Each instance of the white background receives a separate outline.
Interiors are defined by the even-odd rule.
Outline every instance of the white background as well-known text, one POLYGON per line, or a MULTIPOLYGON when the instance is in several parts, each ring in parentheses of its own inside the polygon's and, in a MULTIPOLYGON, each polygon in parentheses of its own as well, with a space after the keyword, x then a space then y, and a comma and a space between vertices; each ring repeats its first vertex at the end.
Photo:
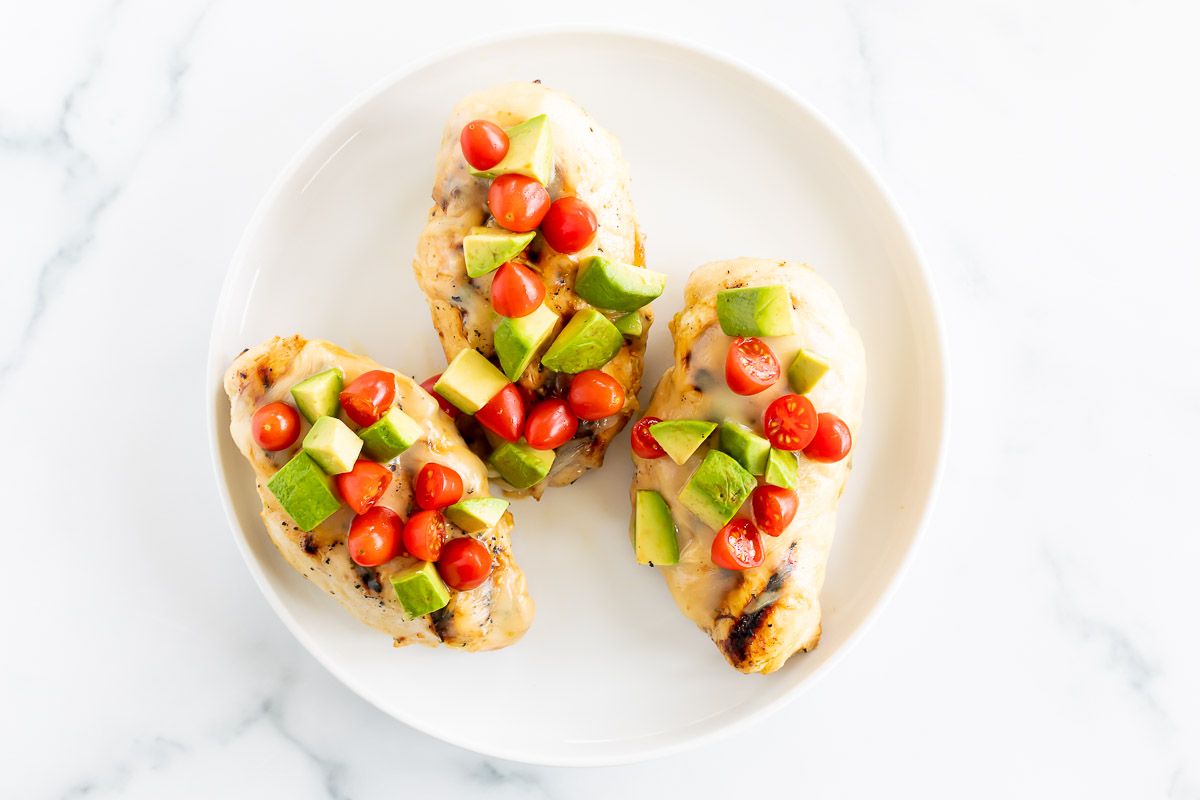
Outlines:
POLYGON ((7 565, 0 587, 0 794, 6 797, 395 797, 433 792, 506 798, 719 795, 839 797, 1200 797, 1200 524, 1193 499, 1200 490, 1200 277, 1200 11, 1194 3, 1080 2, 550 3, 493 4, 130 2, 5 4, 0 14, 0 406, 7 565), (539 769, 478 757, 404 728, 336 684, 293 640, 262 599, 238 556, 218 504, 205 441, 203 368, 208 329, 224 270, 255 204, 279 170, 319 124, 361 90, 408 62, 475 36, 558 22, 620 25, 681 36, 731 53, 783 80, 832 119, 884 175, 923 244, 943 306, 952 368, 952 443, 939 505, 915 563, 888 610, 838 669, 784 711, 735 739, 653 763, 597 770, 539 769))

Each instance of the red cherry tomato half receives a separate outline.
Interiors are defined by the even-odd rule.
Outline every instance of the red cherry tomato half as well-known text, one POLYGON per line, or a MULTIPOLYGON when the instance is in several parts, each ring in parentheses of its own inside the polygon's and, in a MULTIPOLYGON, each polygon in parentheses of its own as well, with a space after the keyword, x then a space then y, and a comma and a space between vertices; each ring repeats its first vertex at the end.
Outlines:
POLYGON ((597 230, 597 219, 590 207, 579 198, 572 195, 560 198, 552 203, 541 224, 541 233, 553 249, 563 254, 573 254, 585 248, 593 239, 597 230))
POLYGON ((768 388, 778 381, 781 373, 779 362, 770 347, 760 339, 739 337, 734 339, 728 351, 726 363, 726 380, 731 390, 740 395, 754 395, 768 388))
POLYGON ((546 288, 539 274, 526 266, 513 262, 506 262, 499 267, 494 275, 491 290, 491 302, 496 313, 506 317, 515 318, 523 317, 531 313, 541 305, 546 294, 546 288))
POLYGON ((334 479, 339 493, 348 506, 358 515, 364 514, 375 505, 389 486, 393 475, 385 466, 369 460, 359 458, 351 471, 336 475, 334 479))
POLYGON ((364 514, 355 517, 351 524, 347 539, 347 546, 351 559, 360 566, 373 567, 383 564, 399 555, 403 522, 397 513, 385 507, 369 508, 364 514))
POLYGON ((646 416, 639 420, 633 427, 631 433, 631 445, 634 453, 641 458, 652 459, 663 457, 666 453, 649 431, 650 426, 663 420, 652 416, 646 416))
POLYGON ((475 120, 465 125, 460 134, 460 145, 465 159, 474 168, 481 171, 489 170, 504 158, 509 148, 509 139, 505 131, 495 124, 485 120, 475 120))
POLYGON ((282 402, 272 402, 258 409, 252 417, 252 433, 255 440, 264 450, 271 451, 283 450, 291 446, 300 434, 300 422, 298 412, 291 406, 282 402))
POLYGON ((752 493, 751 502, 755 521, 762 532, 772 536, 778 536, 785 530, 795 517, 798 506, 798 498, 796 492, 779 486, 765 484, 757 487, 752 493))
POLYGON ((578 428, 579 421, 566 402, 560 398, 551 397, 535 405, 528 414, 525 426, 525 439, 532 448, 540 450, 551 450, 557 448, 573 438, 578 428))
POLYGON ((852 438, 848 425, 839 417, 829 412, 823 412, 818 415, 818 424, 816 434, 809 445, 804 450, 805 456, 812 460, 822 462, 838 462, 847 456, 852 447, 852 438))
POLYGON ((413 515, 403 527, 402 538, 405 551, 413 557, 426 561, 436 561, 440 555, 445 536, 445 525, 441 513, 436 510, 425 510, 413 515))
POLYGON ((463 413, 460 411, 434 390, 434 386, 441 377, 440 373, 424 380, 420 385, 438 404, 442 411, 448 415, 451 419, 455 419, 463 413))
POLYGON ((359 426, 366 427, 378 421, 393 403, 396 391, 395 377, 393 373, 382 370, 373 370, 362 374, 345 386, 339 396, 342 408, 350 419, 359 426))
POLYGON ((491 213, 501 227, 514 232, 526 232, 536 229, 545 216, 550 206, 549 194, 544 186, 534 179, 518 174, 505 174, 496 178, 489 189, 488 196, 488 206, 491 213))
POLYGON ((711 558, 714 564, 725 569, 734 570, 743 570, 758 566, 764 561, 764 550, 760 533, 751 521, 740 518, 733 520, 716 533, 711 550, 711 558))
POLYGON ((428 510, 442 509, 459 501, 463 493, 463 483, 459 474, 451 468, 437 463, 430 462, 425 464, 419 472, 415 482, 414 495, 415 501, 420 508, 428 510))
POLYGON ((509 442, 515 442, 520 438, 525 416, 525 405, 523 396, 515 384, 510 383, 493 397, 488 403, 476 412, 475 419, 489 430, 509 442))
POLYGON ((764 412, 764 426, 766 434, 772 446, 778 449, 792 451, 803 450, 812 441, 817 429, 817 415, 810 401, 802 395, 788 394, 773 401, 764 412))
POLYGON ((615 378, 599 370, 594 369, 581 372, 572 377, 568 393, 568 402, 571 409, 581 420, 598 420, 616 413, 625 405, 625 389, 615 378))
POLYGON ((491 554, 484 545, 477 540, 469 537, 459 537, 446 542, 437 561, 436 567, 443 580, 450 588, 460 591, 465 591, 476 588, 486 580, 492 571, 492 561, 491 554))

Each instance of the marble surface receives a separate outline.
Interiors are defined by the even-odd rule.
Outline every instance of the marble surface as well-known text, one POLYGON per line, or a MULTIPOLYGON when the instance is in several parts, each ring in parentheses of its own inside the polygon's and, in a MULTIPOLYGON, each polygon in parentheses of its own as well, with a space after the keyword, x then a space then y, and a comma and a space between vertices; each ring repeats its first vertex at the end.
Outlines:
POLYGON ((0 381, 9 564, 2 591, 0 681, 1 796, 28 798, 394 797, 427 791, 508 799, 787 793, 815 797, 1200 797, 1200 526, 1194 500, 1200 474, 1192 449, 1200 444, 1200 198, 1198 6, 1181 2, 788 2, 694 3, 523 4, 521 18, 490 25, 484 4, 161 2, 8 3, 0 30, 0 381), (944 309, 952 368, 952 443, 939 505, 914 567, 874 629, 828 678, 779 714, 735 739, 656 762, 598 770, 541 769, 478 757, 408 730, 352 695, 312 660, 269 610, 240 560, 217 502, 205 443, 203 369, 209 322, 227 262, 257 201, 281 166, 324 119, 359 91, 407 62, 461 41, 464 30, 504 31, 529 22, 621 25, 674 34, 727 51, 787 82, 844 130, 890 184, 924 246, 944 309))

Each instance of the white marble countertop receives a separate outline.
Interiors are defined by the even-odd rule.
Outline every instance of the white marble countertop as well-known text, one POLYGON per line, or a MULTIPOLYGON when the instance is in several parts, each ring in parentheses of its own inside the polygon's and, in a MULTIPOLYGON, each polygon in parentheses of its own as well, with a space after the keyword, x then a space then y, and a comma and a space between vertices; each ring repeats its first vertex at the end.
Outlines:
POLYGON ((401 3, 129 2, 10 4, 0 28, 0 391, 10 566, 3 585, 0 739, 5 757, 0 796, 27 798, 397 797, 403 795, 581 798, 741 794, 823 797, 1200 797, 1200 527, 1195 447, 1200 444, 1200 120, 1196 4, 1159 2, 764 2, 720 3, 521 3, 521 18, 487 25, 488 6, 462 2, 407 11, 401 3), (737 738, 664 760, 605 770, 538 769, 479 757, 410 731, 348 692, 308 655, 270 611, 241 562, 216 499, 203 428, 203 368, 209 324, 226 265, 255 204, 281 166, 325 118, 377 78, 464 36, 547 22, 618 24, 671 33, 728 51, 790 84, 842 128, 887 179, 924 245, 944 308, 953 375, 951 448, 939 505, 913 569, 872 631, 829 677, 782 712, 737 738))

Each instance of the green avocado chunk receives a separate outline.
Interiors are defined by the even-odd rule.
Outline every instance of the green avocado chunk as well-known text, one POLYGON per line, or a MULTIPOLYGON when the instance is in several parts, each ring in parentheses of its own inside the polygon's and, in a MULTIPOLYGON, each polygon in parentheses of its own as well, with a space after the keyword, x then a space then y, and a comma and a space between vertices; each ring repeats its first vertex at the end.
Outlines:
POLYGON ((787 371, 788 380, 793 392, 803 395, 811 391, 828 370, 829 364, 822 358, 816 354, 800 348, 787 371))
POLYGON ((547 116, 543 114, 531 118, 506 130, 510 145, 504 159, 487 171, 471 169, 471 173, 478 177, 494 178, 500 175, 513 173, 525 175, 547 186, 552 182, 554 171, 554 160, 551 127, 547 116))
POLYGON ((517 381, 552 334, 559 318, 556 313, 543 304, 526 316, 517 318, 504 318, 497 327, 494 337, 494 344, 504 373, 511 381, 517 381))
POLYGON ((468 348, 459 352, 450 363, 434 387, 435 391, 461 411, 473 415, 510 382, 501 371, 476 350, 468 348))
POLYGON ((637 266, 611 261, 600 256, 592 256, 581 261, 575 283, 575 292, 593 306, 610 310, 628 312, 638 310, 661 295, 665 287, 666 275, 637 266))
POLYGON ((299 529, 306 532, 311 531, 341 507, 340 499, 334 489, 332 480, 310 455, 301 450, 268 480, 267 487, 299 529))
POLYGON ((464 237, 463 246, 466 271, 469 277, 474 278, 483 276, 520 254, 535 237, 536 232, 514 233, 497 228, 475 227, 464 237))
POLYGON ((544 479, 548 474, 555 458, 554 450, 535 450, 522 439, 517 442, 505 442, 493 452, 489 460, 492 465, 506 482, 515 489, 521 490, 529 488, 544 479))
POLYGON ((768 457, 764 479, 766 483, 788 489, 796 490, 798 483, 799 460, 795 453, 772 448, 768 457))
POLYGON ((318 418, 325 416, 336 417, 339 407, 339 395, 343 387, 343 375, 339 369, 332 368, 313 375, 292 387, 291 394, 300 412, 310 424, 315 423, 318 418))
POLYGON ((540 361, 547 368, 564 373, 575 373, 602 367, 618 353, 624 342, 622 334, 605 316, 595 309, 589 308, 577 312, 559 334, 540 361))
POLYGON ((375 423, 359 432, 364 450, 370 458, 378 462, 387 462, 404 452, 422 436, 423 432, 421 426, 407 414, 394 405, 375 423))
POLYGON ((446 606, 450 599, 449 591, 437 571, 433 562, 422 561, 391 575, 389 579, 397 596, 407 615, 411 619, 423 616, 446 606))
POLYGON ((464 531, 470 533, 480 532, 495 526, 500 520, 509 506, 508 502, 502 499, 490 497, 481 497, 464 499, 446 508, 444 512, 446 518, 452 523, 464 531))
POLYGON ((701 420, 682 420, 667 420, 650 425, 649 430, 651 435, 676 464, 683 465, 717 427, 717 423, 701 420))
POLYGON ((753 475, 763 475, 766 470, 768 458, 771 447, 768 440, 758 435, 748 427, 728 419, 720 425, 720 449, 735 459, 742 466, 753 475))
POLYGON ((717 314, 723 333, 732 336, 761 336, 765 337, 789 335, 796 332, 790 292, 785 285, 759 287, 746 287, 720 291, 717 296, 717 314))
POLYGON ((649 490, 638 490, 635 495, 634 546, 636 558, 639 564, 660 565, 673 565, 678 563, 679 555, 676 525, 667 503, 657 491, 649 490))
POLYGON ((614 325, 623 335, 631 337, 637 337, 642 335, 644 327, 644 321, 640 312, 635 311, 626 314, 614 320, 614 325))
POLYGON ((303 440, 302 447, 327 474, 334 475, 351 471, 364 444, 357 434, 338 418, 326 416, 318 419, 303 440))
POLYGON ((730 456, 718 450, 709 450, 700 466, 690 478, 679 495, 680 502, 703 522, 715 530, 719 529, 731 520, 757 485, 756 479, 730 456))

